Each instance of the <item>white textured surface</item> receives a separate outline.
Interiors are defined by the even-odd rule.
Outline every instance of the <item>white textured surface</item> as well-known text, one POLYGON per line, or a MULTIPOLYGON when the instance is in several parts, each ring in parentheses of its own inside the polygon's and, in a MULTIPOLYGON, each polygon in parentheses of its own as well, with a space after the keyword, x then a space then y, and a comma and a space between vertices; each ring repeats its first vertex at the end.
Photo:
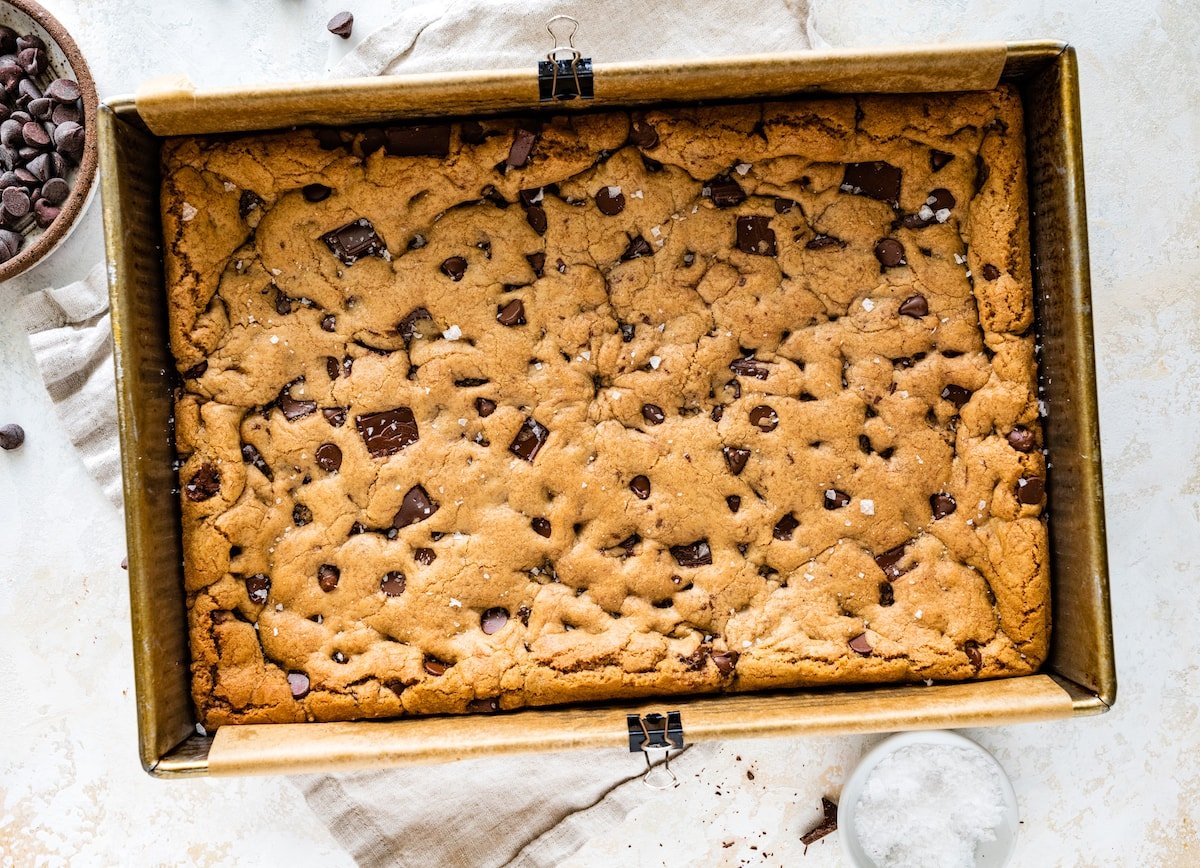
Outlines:
MULTIPOLYGON (((1025 820, 1015 865, 1200 865, 1200 660, 1196 572, 1200 567, 1200 421, 1194 410, 1200 366, 1200 69, 1194 1, 1077 0, 815 0, 818 30, 835 44, 1053 37, 1074 42, 1080 53, 1098 357, 1120 695, 1115 711, 1098 718, 969 733, 996 754, 1013 778, 1025 820)), ((136 764, 122 523, 82 471, 46 400, 24 339, 0 313, 0 417, 21 422, 29 434, 23 451, 0 455, 0 840, 0 864, 347 864, 293 788, 281 779, 155 783, 136 764)), ((843 777, 872 738, 729 742, 703 773, 630 816, 614 836, 588 844, 572 864, 835 865, 841 860, 833 839, 815 844, 802 859, 798 836, 818 819, 820 794, 835 795, 843 777)), ((310 0, 43 0, 76 34, 106 95, 130 90, 145 76, 180 70, 202 85, 320 76, 331 50, 322 25, 339 3, 310 0)), ((81 277, 100 255, 98 209, 94 203, 85 225, 49 263, 0 288, 0 310, 18 292, 81 277)), ((586 45, 586 6, 575 3, 586 45)))

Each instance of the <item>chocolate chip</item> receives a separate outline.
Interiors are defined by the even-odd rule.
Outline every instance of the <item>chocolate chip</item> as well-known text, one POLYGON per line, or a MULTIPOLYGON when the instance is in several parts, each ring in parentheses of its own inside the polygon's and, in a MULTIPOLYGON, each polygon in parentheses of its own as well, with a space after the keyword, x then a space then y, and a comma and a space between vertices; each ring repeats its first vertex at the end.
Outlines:
MULTIPOLYGON (((733 372, 739 376, 747 376, 762 380, 768 379, 769 375, 769 369, 759 364, 754 358, 737 358, 730 363, 729 367, 733 372)), ((740 397, 740 387, 736 397, 740 397)))
POLYGON ((35 34, 30 33, 25 35, 18 36, 16 40, 16 48, 18 52, 25 49, 32 48, 37 48, 45 52, 47 47, 45 43, 40 37, 35 34))
POLYGON ((397 331, 404 340, 406 345, 416 338, 430 338, 440 335, 441 331, 437 326, 428 310, 423 307, 417 307, 404 316, 396 326, 397 331))
POLYGON ((364 218, 359 218, 321 236, 321 240, 325 243, 330 251, 346 266, 351 266, 363 257, 381 255, 387 250, 384 242, 376 232, 371 222, 364 218))
POLYGON ((710 658, 722 676, 728 675, 734 671, 739 655, 737 651, 728 651, 724 652, 711 653, 710 658))
POLYGON ((723 417, 724 411, 724 405, 715 405, 710 412, 710 417, 713 422, 720 422, 723 417))
MULTIPOLYGON (((21 447, 25 439, 25 433, 22 427, 16 424, 7 424, 0 428, 0 449, 7 451, 15 450, 21 447)), ((191 498, 189 493, 190 500, 198 498, 191 498)))
POLYGON ((595 195, 595 202, 601 213, 608 216, 613 216, 622 212, 625 208, 626 200, 619 187, 604 186, 595 195))
POLYGON ((287 296, 280 291, 276 291, 275 308, 277 312, 282 315, 290 314, 292 310, 292 299, 287 296))
POLYGON ((70 104, 80 99, 81 91, 77 82, 67 79, 60 78, 54 80, 45 88, 44 95, 60 103, 70 104))
POLYGON ((747 197, 742 187, 728 175, 718 175, 706 184, 705 188, 714 205, 720 208, 734 207, 744 201, 747 197))
POLYGON ((978 644, 972 640, 968 640, 964 645, 964 651, 972 667, 977 671, 981 669, 983 661, 978 644))
POLYGON ((238 207, 239 215, 244 219, 253 211, 260 208, 264 204, 264 200, 251 190, 243 190, 239 197, 239 203, 238 207))
POLYGON ((49 121, 55 104, 54 101, 47 97, 42 97, 29 100, 27 111, 35 120, 45 121, 49 121))
POLYGON ((546 213, 544 209, 539 203, 526 208, 526 218, 527 222, 536 233, 540 235, 544 235, 548 227, 548 222, 546 213))
POLYGON ((879 583, 879 605, 882 607, 889 607, 895 604, 894 587, 888 581, 879 583))
POLYGON ((188 500, 195 502, 205 501, 216 495, 220 489, 221 476, 215 465, 208 463, 201 466, 185 486, 185 494, 188 500))
POLYGON ((295 700, 300 700, 307 696, 310 691, 310 679, 305 673, 297 671, 289 671, 286 677, 292 695, 295 700))
POLYGON ((648 403, 642 405, 641 412, 643 417, 648 424, 657 425, 664 423, 665 415, 662 409, 658 405, 648 403))
POLYGON ((298 527, 307 525, 313 521, 313 514, 310 508, 306 505, 298 502, 294 507, 292 513, 293 523, 298 527))
POLYGON ((326 408, 322 409, 322 413, 326 420, 331 426, 336 428, 340 427, 345 423, 347 412, 345 408, 326 408))
POLYGON ((514 130, 514 137, 505 164, 510 168, 519 168, 525 166, 528 162, 538 137, 537 133, 529 129, 519 127, 514 130))
POLYGON ((865 633, 863 633, 851 638, 848 643, 850 648, 857 653, 863 656, 870 656, 873 649, 865 633))
MULTIPOLYGON (((332 332, 336 331, 336 316, 329 314, 323 317, 319 324, 321 329, 327 332, 332 332)), ((338 375, 335 373, 330 373, 330 379, 336 379, 338 375)), ((337 367, 337 360, 330 358, 329 361, 332 361, 335 368, 337 367)))
POLYGON ((552 533, 552 525, 548 520, 542 517, 536 517, 531 520, 531 527, 534 532, 545 538, 549 538, 552 533))
POLYGON ((39 121, 31 120, 22 126, 22 136, 27 146, 39 149, 47 147, 50 143, 51 137, 44 126, 39 121))
POLYGON ((48 59, 45 50, 41 48, 29 47, 17 53, 17 63, 31 76, 40 76, 45 72, 48 66, 48 59))
POLYGON ((384 132, 384 150, 387 155, 408 157, 421 156, 445 157, 449 152, 451 128, 449 124, 436 124, 386 128, 384 132))
POLYGON ((0 195, 0 203, 4 216, 14 220, 18 219, 28 214, 31 207, 30 197, 27 192, 21 187, 7 187, 0 195))
POLYGON ((400 508, 393 517, 392 527, 398 530, 416 523, 422 522, 437 512, 440 507, 438 503, 431 500, 426 491, 420 484, 409 489, 402 499, 400 508))
POLYGON ((340 11, 333 16, 327 23, 327 30, 331 33, 344 39, 348 39, 351 35, 354 21, 354 17, 352 13, 348 11, 340 11))
POLYGON ((712 564, 711 550, 707 539, 702 539, 688 544, 678 545, 670 547, 670 553, 680 567, 696 567, 712 564))
POLYGON ((846 247, 846 242, 831 236, 821 234, 817 234, 805 244, 807 250, 818 250, 827 249, 835 247, 842 248, 846 247))
POLYGON ((460 129, 460 136, 463 141, 468 144, 477 145, 481 144, 485 141, 486 137, 485 131, 482 125, 477 121, 469 120, 462 123, 460 129))
POLYGON ((508 327, 514 327, 526 324, 525 312, 522 300, 518 299, 513 299, 505 304, 497 306, 497 313, 496 320, 501 324, 508 327))
POLYGON ((499 711, 499 702, 498 698, 485 698, 483 699, 475 699, 471 700, 467 703, 466 710, 473 713, 489 713, 499 711))
POLYGON ((774 431, 778 424, 778 415, 771 407, 764 405, 758 405, 750 411, 749 418, 750 423, 764 432, 774 431))
POLYGON ((894 267, 907 264, 904 247, 899 241, 893 238, 883 238, 876 242, 874 249, 874 255, 884 268, 894 267))
POLYGON ((509 447, 509 451, 518 457, 532 463, 550 435, 550 431, 531 417, 527 417, 518 431, 509 447))
POLYGON ((930 496, 930 503, 934 520, 938 520, 954 513, 957 508, 956 500, 950 495, 946 493, 937 493, 930 496))
POLYGON ((370 414, 356 416, 356 426, 370 454, 375 458, 388 456, 400 451, 419 440, 419 431, 415 416, 409 407, 399 407, 392 409, 370 414))
POLYGON ((650 481, 646 475, 638 475, 633 478, 629 485, 630 490, 641 500, 646 500, 649 496, 651 492, 651 486, 650 481))
POLYGON ((545 257, 545 252, 534 252, 536 253, 527 254, 526 258, 530 265, 536 277, 540 278, 544 275, 545 257))
POLYGON ((656 128, 640 114, 634 114, 631 121, 630 139, 637 147, 648 150, 657 147, 660 140, 656 128))
POLYGON ((414 561, 419 564, 427 566, 432 564, 436 559, 436 554, 434 550, 430 548, 423 547, 415 550, 414 555, 414 561))
MULTIPOLYGON (((364 159, 383 148, 386 142, 386 136, 383 130, 379 128, 373 127, 364 130, 359 143, 359 148, 364 159)), ((335 147, 341 144, 340 139, 338 143, 335 147)))
POLYGON ((795 529, 799 526, 799 521, 790 513, 785 515, 778 521, 773 530, 773 536, 776 540, 785 541, 792 540, 795 529))
POLYGON ((726 499, 727 506, 732 513, 736 513, 739 511, 741 503, 741 497, 738 495, 728 495, 726 499))
POLYGON ((981 270, 982 275, 986 281, 994 281, 1000 277, 1001 273, 999 269, 994 265, 989 263, 984 265, 981 270))
POLYGON ((406 578, 403 572, 397 571, 390 571, 384 575, 380 583, 380 589, 387 597, 396 597, 401 595, 405 591, 406 585, 406 578))
POLYGON ((342 453, 339 447, 332 443, 324 443, 315 450, 315 460, 319 467, 328 472, 335 472, 339 470, 342 463, 342 453))
POLYGON ((69 122, 74 123, 79 123, 82 119, 82 115, 78 107, 74 105, 64 104, 55 104, 51 110, 50 121, 56 125, 62 125, 69 122))
POLYGON ((254 467, 269 480, 273 479, 272 470, 263 458, 260 452, 254 445, 247 443, 242 446, 241 453, 244 462, 254 467))
POLYGON ((318 567, 317 574, 317 581, 320 588, 327 593, 334 591, 338 585, 340 578, 340 571, 338 567, 328 564, 323 564, 318 567))
POLYGON ((751 454, 749 449, 738 447, 726 446, 722 448, 722 453, 729 470, 734 475, 740 475, 744 469, 751 454))
POLYGON ((1027 505, 1039 505, 1044 495, 1044 484, 1042 479, 1038 477, 1021 477, 1018 481, 1016 491, 1018 502, 1027 505))
POLYGON ((818 825, 801 836, 801 842, 805 848, 831 833, 837 830, 837 804, 822 796, 822 805, 823 819, 818 825))
POLYGON ((56 125, 53 134, 53 141, 60 153, 77 163, 81 157, 85 146, 86 136, 84 129, 79 123, 69 121, 56 125))
POLYGON ((295 399, 289 394, 293 384, 284 387, 276 401, 277 405, 288 421, 294 421, 304 417, 316 411, 317 405, 316 401, 295 399))
POLYGON ((950 162, 956 158, 953 154, 935 149, 931 149, 930 154, 930 166, 932 172, 938 172, 950 162))
POLYGON ((1017 451, 1023 453, 1029 453, 1033 451, 1036 445, 1036 440, 1033 432, 1022 426, 1015 426, 1008 434, 1006 438, 1011 447, 1017 451))
POLYGON ((41 228, 46 228, 51 225, 61 212, 59 208, 51 205, 43 200, 37 200, 34 205, 35 222, 41 228))
POLYGON ((775 233, 770 227, 770 219, 762 216, 742 216, 737 218, 736 225, 736 246, 743 252, 750 254, 769 256, 776 256, 776 238, 775 233))
POLYGON ((302 194, 305 200, 311 203, 315 203, 320 202, 328 198, 332 194, 332 189, 324 184, 317 183, 314 183, 303 186, 302 190, 302 194))
POLYGON ((509 614, 508 610, 500 607, 495 607, 485 610, 481 615, 480 622, 482 631, 487 635, 493 635, 502 629, 508 622, 509 618, 509 614))
POLYGON ((888 579, 892 580, 899 577, 909 570, 899 568, 898 564, 905 554, 908 544, 904 543, 875 556, 874 561, 888 579))
POLYGON ((434 658, 426 658, 423 668, 429 675, 437 677, 442 675, 448 670, 449 666, 445 663, 434 658))
POLYGON ((846 164, 841 185, 842 191, 865 196, 887 202, 894 207, 898 207, 902 176, 901 169, 882 161, 872 161, 846 164))
POLYGON ((929 311, 927 299, 922 295, 918 294, 907 298, 901 304, 898 309, 898 313, 901 315, 918 318, 928 315, 929 311))
POLYGON ((453 256, 444 260, 440 266, 440 271, 445 275, 449 277, 456 282, 461 281, 467 269, 467 261, 462 256, 453 256))
POLYGON ((823 505, 826 510, 834 510, 842 508, 850 504, 852 499, 850 495, 842 491, 833 488, 825 490, 823 505))
POLYGON ((250 600, 254 604, 261 605, 266 603, 268 598, 271 585, 271 581, 267 575, 259 573, 248 576, 244 578, 244 584, 250 600))
POLYGON ((961 408, 970 400, 971 392, 962 386, 955 384, 949 384, 941 391, 941 397, 951 403, 957 408, 961 408))
POLYGON ((774 209, 777 214, 784 214, 789 213, 797 204, 794 200, 777 196, 774 201, 774 209))
POLYGON ((654 251, 650 244, 640 235, 630 238, 627 247, 620 257, 621 261, 628 261, 645 256, 652 256, 654 251))
POLYGON ((950 191, 944 188, 937 188, 932 190, 926 200, 926 204, 932 211, 936 212, 944 210, 952 210, 956 204, 956 199, 950 191))

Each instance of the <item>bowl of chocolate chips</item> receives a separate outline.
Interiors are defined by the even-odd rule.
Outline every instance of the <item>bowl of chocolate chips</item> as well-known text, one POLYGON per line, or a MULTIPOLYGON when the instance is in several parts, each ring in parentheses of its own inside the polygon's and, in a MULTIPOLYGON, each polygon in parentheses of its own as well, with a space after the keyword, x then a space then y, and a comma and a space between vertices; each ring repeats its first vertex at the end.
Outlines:
POLYGON ((0 283, 23 272, 54 250, 71 232, 86 207, 95 186, 97 162, 96 123, 97 96, 94 82, 76 43, 54 17, 32 0, 0 0, 0 283))

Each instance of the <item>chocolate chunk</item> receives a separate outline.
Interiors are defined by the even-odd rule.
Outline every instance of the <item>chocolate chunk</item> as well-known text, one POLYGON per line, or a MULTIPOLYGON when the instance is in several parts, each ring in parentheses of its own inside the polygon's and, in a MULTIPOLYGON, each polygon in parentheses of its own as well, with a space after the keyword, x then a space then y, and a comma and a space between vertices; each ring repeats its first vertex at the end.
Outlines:
POLYGON ((510 616, 508 610, 501 607, 494 607, 486 610, 481 614, 480 623, 482 631, 487 635, 493 635, 502 629, 508 622, 510 616))
POLYGON ((333 16, 327 23, 327 30, 332 34, 347 40, 351 35, 354 21, 354 17, 352 13, 348 11, 340 11, 333 16))
MULTIPOLYGON (((25 439, 25 433, 22 427, 16 424, 6 424, 0 428, 0 449, 7 451, 15 450, 21 447, 25 439)), ((207 499, 191 497, 189 492, 190 499, 207 499)))
POLYGON ((430 675, 436 677, 443 675, 449 668, 448 664, 434 658, 427 658, 424 663, 423 669, 430 675))
POLYGON ((734 207, 744 201, 747 197, 742 187, 728 175, 718 175, 705 185, 708 195, 715 206, 722 208, 734 207))
POLYGON ((260 452, 254 445, 247 443, 242 446, 241 451, 243 461, 254 467, 269 480, 273 479, 272 470, 263 458, 260 452))
POLYGON ((269 577, 264 574, 259 573, 248 576, 244 578, 244 584, 248 595, 251 602, 258 605, 266 604, 271 584, 269 577))
POLYGON ((312 522, 313 518, 313 514, 310 508, 306 504, 298 503, 294 506, 292 514, 293 522, 297 526, 304 526, 312 522))
POLYGON ((287 675, 287 681, 292 695, 294 699, 299 700, 307 696, 310 691, 310 679, 305 673, 297 671, 290 671, 287 675))
POLYGON ((1042 479, 1038 477, 1021 477, 1018 481, 1016 491, 1017 498, 1020 503, 1027 505, 1039 505, 1044 495, 1044 484, 1042 479))
POLYGON ((461 281, 467 269, 467 261, 462 256, 453 256, 444 260, 440 266, 440 271, 445 275, 449 277, 456 282, 461 281))
POLYGON ((941 391, 941 397, 951 403, 957 408, 961 408, 970 400, 971 392, 967 389, 959 385, 953 384, 949 384, 941 391))
POLYGON ((642 149, 653 149, 658 146, 660 140, 656 128, 639 113, 635 113, 631 119, 630 138, 634 145, 642 149))
POLYGON ((70 104, 80 99, 81 95, 80 87, 76 82, 69 79, 60 78, 53 80, 46 88, 43 94, 56 102, 70 104))
POLYGON ((443 157, 449 154, 451 128, 449 124, 435 124, 400 127, 389 127, 384 132, 384 152, 392 156, 426 156, 443 157))
POLYGON ((722 448, 722 454, 731 473, 736 476, 741 474, 745 467, 751 453, 749 449, 738 447, 726 446, 722 448))
POLYGON ((532 463, 550 435, 550 431, 531 417, 527 417, 518 431, 509 447, 509 451, 518 457, 532 463))
POLYGON ((239 215, 243 218, 247 217, 251 212, 262 207, 264 200, 254 192, 249 190, 243 190, 239 197, 239 215))
POLYGON ((852 499, 850 495, 842 491, 833 488, 825 490, 823 504, 825 509, 832 510, 843 508, 848 505, 852 499))
POLYGON ((889 607, 895 604, 894 587, 888 581, 879 583, 879 605, 882 607, 889 607))
POLYGON ((361 154, 364 159, 383 148, 386 142, 386 136, 384 130, 376 127, 372 127, 364 130, 359 141, 359 146, 361 154))
POLYGON ((981 669, 983 661, 982 656, 977 643, 972 640, 968 640, 964 645, 964 651, 972 667, 977 671, 981 669))
POLYGON ((519 168, 525 166, 529 160, 538 137, 536 131, 519 127, 514 130, 514 137, 505 164, 510 168, 519 168))
POLYGON ((846 163, 841 187, 842 191, 865 196, 886 202, 897 208, 901 189, 902 170, 883 161, 846 163))
POLYGON ((426 547, 422 547, 415 550, 413 557, 416 563, 427 566, 432 564, 436 559, 436 554, 434 550, 426 547))
POLYGON ((416 338, 431 338, 440 335, 441 331, 437 326, 428 310, 423 307, 418 307, 411 311, 397 324, 396 329, 407 345, 416 338))
POLYGON ((629 485, 630 490, 641 500, 646 500, 649 496, 651 492, 651 486, 650 481, 646 475, 638 475, 633 478, 629 485))
POLYGON ((317 405, 316 401, 295 399, 289 393, 294 383, 284 387, 276 401, 277 405, 288 421, 294 421, 304 417, 316 411, 317 405))
POLYGON ((552 533, 552 525, 548 520, 542 517, 535 517, 531 522, 531 527, 534 532, 545 538, 549 538, 552 533))
POLYGON ((489 713, 498 711, 500 706, 498 698, 488 698, 478 699, 469 700, 466 707, 466 711, 474 713, 489 713))
POLYGON ((541 278, 544 273, 545 259, 546 257, 544 252, 534 252, 536 253, 527 254, 526 258, 530 265, 536 277, 541 278))
POLYGON ((539 203, 526 208, 526 219, 528 224, 540 235, 544 235, 548 227, 548 222, 546 213, 544 209, 539 203))
POLYGON ((785 515, 778 521, 773 530, 773 536, 776 540, 785 541, 792 540, 795 529, 799 526, 799 521, 790 513, 785 515))
POLYGON ((322 409, 322 413, 328 423, 333 427, 341 427, 345 422, 347 412, 345 408, 333 407, 335 408, 326 408, 322 409))
POLYGON ((342 453, 339 447, 332 443, 324 443, 315 450, 315 460, 319 467, 328 472, 335 472, 339 470, 342 463, 342 453))
POLYGON ((628 261, 645 256, 652 256, 654 251, 650 244, 640 235, 630 238, 627 247, 620 257, 621 261, 628 261))
POLYGON ((648 403, 643 405, 641 410, 643 417, 648 424, 655 425, 662 424, 665 420, 665 415, 662 409, 658 405, 648 403))
POLYGON ((710 658, 722 676, 728 675, 734 671, 739 655, 737 651, 728 651, 724 652, 711 653, 710 658))
POLYGON ((933 520, 938 520, 954 513, 957 508, 956 500, 950 495, 946 493, 937 493, 930 496, 930 502, 933 520))
POLYGON ((956 199, 950 191, 944 188, 937 188, 932 190, 926 200, 926 204, 932 211, 936 212, 944 210, 952 210, 956 204, 956 199))
POLYGON ((392 527, 397 530, 425 520, 438 511, 440 505, 430 499, 425 489, 420 485, 415 485, 404 496, 399 510, 394 515, 392 527))
POLYGON ((741 503, 741 497, 738 495, 728 495, 726 499, 727 506, 732 513, 736 513, 739 511, 741 503))
POLYGON ((619 323, 618 325, 620 334, 621 334, 623 343, 628 343, 632 341, 635 333, 635 325, 626 323, 619 323))
POLYGON ((341 135, 339 131, 327 128, 320 128, 315 131, 315 135, 319 146, 322 150, 330 151, 342 147, 344 143, 341 135))
POLYGON ((1029 453, 1033 451, 1036 445, 1034 433, 1028 429, 1022 426, 1015 426, 1008 434, 1006 438, 1011 447, 1019 452, 1025 453, 1029 453))
POLYGON ((994 265, 989 263, 984 265, 981 270, 982 275, 986 281, 994 281, 1000 277, 1001 273, 999 269, 994 265))
POLYGON ((328 564, 323 564, 318 567, 317 574, 317 582, 322 591, 328 593, 335 590, 340 580, 340 571, 338 567, 328 564))
POLYGON ((908 543, 904 543, 899 546, 895 547, 875 556, 874 560, 889 581, 899 577, 909 570, 902 569, 897 565, 903 557, 907 548, 908 543))
POLYGON ((382 579, 380 583, 380 589, 387 597, 395 597, 400 595, 405 591, 406 585, 406 578, 403 572, 397 571, 389 571, 382 579))
MULTIPOLYGON (((729 367, 733 372, 739 376, 747 376, 762 380, 768 379, 769 375, 769 369, 758 363, 753 357, 747 358, 737 358, 730 363, 729 367)), ((737 394, 735 397, 740 397, 740 385, 737 394)))
POLYGON ((873 649, 865 633, 852 637, 849 641, 849 647, 857 653, 863 656, 870 656, 873 649))
POLYGON ((764 432, 774 431, 778 424, 778 415, 771 407, 764 405, 758 405, 750 411, 749 418, 750 423, 764 432))
POLYGON ((953 154, 935 149, 931 149, 930 154, 930 162, 931 172, 937 173, 956 157, 953 154))
POLYGON ((208 463, 201 466, 185 486, 185 494, 188 500, 195 502, 205 501, 216 495, 220 489, 221 476, 215 465, 208 463))
POLYGON ((827 249, 835 247, 842 248, 846 247, 846 242, 831 236, 821 234, 817 234, 805 244, 807 250, 818 250, 827 249))
POLYGON ((907 298, 901 304, 898 309, 898 313, 901 315, 918 318, 928 315, 929 311, 927 299, 922 295, 918 294, 907 298))
POLYGON ((482 144, 486 138, 486 134, 482 125, 478 121, 469 120, 462 123, 460 129, 460 136, 463 141, 468 144, 477 145, 482 144))
POLYGON ((497 306, 497 313, 496 320, 501 324, 508 327, 514 327, 526 324, 525 312, 522 300, 518 299, 513 299, 505 304, 497 306))
POLYGON ((360 218, 320 236, 325 245, 345 266, 351 266, 363 257, 381 255, 387 250, 384 242, 376 232, 370 221, 364 218, 360 218))
POLYGON ((876 242, 874 249, 874 255, 884 268, 894 267, 907 264, 904 247, 899 241, 893 238, 883 238, 876 242))
POLYGON ((320 202, 328 198, 332 194, 332 189, 324 184, 317 183, 314 183, 303 186, 302 190, 302 194, 305 200, 311 203, 315 203, 320 202))
POLYGON ((777 214, 784 214, 789 213, 797 204, 794 200, 777 196, 774 201, 774 209, 777 214))
POLYGON ((670 553, 680 567, 697 567, 712 564, 712 557, 710 547, 706 538, 694 542, 670 547, 670 553))
POLYGON ((601 213, 608 216, 613 216, 622 212, 625 208, 626 200, 619 187, 607 186, 600 188, 595 195, 595 202, 601 213))
POLYGON ((805 848, 831 833, 837 830, 837 804, 822 796, 822 803, 823 819, 818 825, 801 836, 801 842, 805 848))
MULTIPOLYGON (((323 317, 319 324, 321 329, 327 332, 332 332, 336 331, 336 316, 329 314, 323 317)), ((329 378, 336 379, 337 374, 331 373, 329 378)), ((331 359, 336 367, 336 359, 331 359)))
POLYGON ((742 216, 737 218, 736 225, 736 245, 740 251, 750 254, 772 256, 776 256, 776 238, 775 233, 770 227, 770 219, 762 216, 742 216))
POLYGON ((389 456, 403 449, 419 440, 419 429, 412 410, 407 407, 399 407, 392 409, 370 414, 356 416, 356 426, 368 450, 374 458, 389 456))

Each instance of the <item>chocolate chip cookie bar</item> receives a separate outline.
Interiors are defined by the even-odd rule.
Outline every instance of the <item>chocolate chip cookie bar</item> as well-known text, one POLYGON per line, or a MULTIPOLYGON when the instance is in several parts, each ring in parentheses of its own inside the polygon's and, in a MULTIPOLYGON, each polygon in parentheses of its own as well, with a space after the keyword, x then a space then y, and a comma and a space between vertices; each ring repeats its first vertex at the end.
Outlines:
POLYGON ((1045 657, 1049 632, 1047 553, 1021 105, 1012 89, 916 97, 875 96, 170 140, 163 150, 162 210, 171 340, 182 379, 175 417, 195 699, 204 725, 484 712, 577 700, 825 685, 987 678, 1032 673, 1045 657))

